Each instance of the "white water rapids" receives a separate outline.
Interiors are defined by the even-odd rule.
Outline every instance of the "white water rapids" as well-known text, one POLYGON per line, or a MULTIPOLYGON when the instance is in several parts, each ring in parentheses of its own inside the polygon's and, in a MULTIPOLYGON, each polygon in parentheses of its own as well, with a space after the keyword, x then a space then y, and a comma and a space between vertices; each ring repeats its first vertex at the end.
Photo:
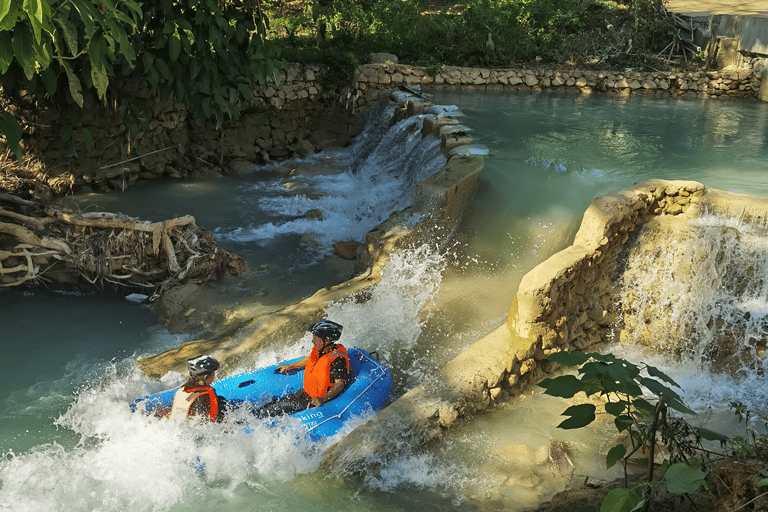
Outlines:
MULTIPOLYGON (((545 500, 566 486, 569 476, 547 465, 543 455, 553 441, 565 441, 573 448, 574 478, 605 478, 603 453, 612 427, 596 426, 598 434, 555 430, 567 402, 530 393, 512 403, 459 423, 430 447, 403 447, 401 454, 362 481, 332 477, 318 470, 325 443, 307 443, 287 428, 267 430, 252 424, 256 435, 162 422, 129 413, 128 403, 138 397, 177 385, 182 376, 169 374, 161 381, 146 378, 133 364, 138 357, 172 348, 191 337, 167 333, 142 306, 94 295, 75 297, 44 294, 0 293, 0 322, 5 342, 5 377, 0 386, 0 511, 222 511, 513 510, 545 500), (198 456, 206 468, 202 475, 193 469, 198 456)), ((592 198, 650 178, 693 179, 715 188, 768 196, 768 104, 729 101, 684 101, 658 97, 625 99, 555 94, 437 91, 437 102, 458 105, 462 123, 490 150, 476 198, 450 249, 415 248, 396 257, 368 302, 351 301, 329 307, 328 316, 344 325, 344 343, 375 351, 392 370, 395 383, 394 399, 471 344, 503 323, 521 276, 569 242, 592 198)), ((294 300, 339 280, 338 267, 326 243, 361 236, 394 210, 408 205, 407 192, 423 175, 399 172, 408 165, 421 170, 424 156, 431 152, 410 127, 404 124, 388 136, 412 148, 409 156, 367 143, 390 130, 378 127, 354 144, 360 160, 342 151, 228 178, 141 186, 121 194, 70 199, 150 220, 188 213, 217 235, 226 249, 244 256, 255 273, 242 287, 243 296, 274 304, 294 300), (311 209, 322 210, 323 220, 300 218, 311 209)), ((685 400, 702 412, 703 423, 732 399, 765 408, 766 384, 760 371, 729 377, 709 372, 696 358, 668 358, 617 345, 618 355, 658 366, 682 384, 685 400)), ((761 336, 767 291, 758 286, 753 295, 722 299, 717 283, 710 302, 735 304, 739 316, 750 310, 751 336, 761 336)), ((306 337, 260 352, 241 364, 243 370, 303 354, 310 346, 306 337)), ((731 259, 764 257, 763 234, 757 232, 750 257, 731 252, 726 238, 701 251, 702 257, 725 251, 731 259)), ((669 303, 692 302, 708 295, 700 287, 673 280, 669 303)), ((664 269, 646 271, 644 279, 664 269)))

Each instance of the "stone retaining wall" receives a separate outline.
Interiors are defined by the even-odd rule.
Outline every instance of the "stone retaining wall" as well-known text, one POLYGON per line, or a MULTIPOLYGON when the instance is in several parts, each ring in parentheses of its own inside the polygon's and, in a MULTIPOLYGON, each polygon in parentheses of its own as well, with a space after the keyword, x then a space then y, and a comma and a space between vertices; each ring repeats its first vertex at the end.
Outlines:
POLYGON ((547 259, 523 277, 509 312, 507 323, 469 347, 427 381, 408 392, 380 413, 375 419, 352 432, 326 453, 323 465, 331 472, 364 472, 366 461, 387 458, 388 452, 397 451, 404 438, 411 442, 428 442, 462 416, 475 414, 522 392, 527 386, 538 382, 557 367, 545 359, 551 353, 564 350, 583 349, 606 341, 617 312, 610 299, 619 256, 630 233, 650 216, 684 215, 704 192, 704 186, 698 182, 651 180, 594 200, 586 212, 572 245, 547 259))
POLYGON ((430 74, 423 68, 392 63, 363 65, 357 70, 355 78, 362 98, 379 88, 389 88, 404 85, 418 85, 424 87, 463 87, 490 88, 516 91, 525 90, 541 91, 546 89, 573 90, 585 93, 604 92, 626 95, 639 94, 666 94, 676 96, 704 98, 725 96, 756 98, 760 86, 762 73, 768 68, 768 58, 752 58, 743 68, 715 71, 679 73, 675 72, 611 72, 580 70, 534 69, 501 69, 467 68, 444 66, 435 74, 430 74))
POLYGON ((768 75, 768 59, 753 57, 740 69, 689 73, 617 73, 582 70, 461 68, 445 66, 434 72, 425 68, 399 64, 393 56, 382 63, 361 65, 355 73, 353 86, 341 90, 325 91, 318 80, 324 71, 323 66, 294 64, 282 73, 283 84, 280 88, 270 85, 254 88, 252 99, 242 107, 241 119, 225 122, 219 130, 211 125, 197 125, 186 105, 171 100, 160 102, 144 80, 125 83, 120 89, 144 105, 134 122, 125 122, 120 111, 104 114, 94 109, 84 110, 81 124, 59 132, 44 129, 57 114, 54 108, 38 106, 21 92, 9 102, 8 110, 19 118, 36 119, 38 127, 30 124, 27 130, 36 134, 24 141, 27 151, 41 155, 33 167, 47 178, 41 196, 77 191, 123 189, 142 179, 183 176, 190 167, 202 170, 222 165, 230 172, 268 161, 304 156, 329 146, 344 145, 362 129, 369 107, 383 91, 402 86, 482 88, 516 91, 570 90, 585 93, 599 92, 624 95, 657 94, 701 98, 736 97, 768 99, 768 75), (84 144, 84 128, 93 136, 93 151, 87 151, 84 144), (77 153, 70 153, 74 143, 77 153))

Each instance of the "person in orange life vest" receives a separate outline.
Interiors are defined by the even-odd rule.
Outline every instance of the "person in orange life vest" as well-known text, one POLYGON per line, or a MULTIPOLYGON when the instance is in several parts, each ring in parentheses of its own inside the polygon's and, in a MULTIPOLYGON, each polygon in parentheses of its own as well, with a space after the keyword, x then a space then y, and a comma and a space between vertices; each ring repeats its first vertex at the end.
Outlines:
POLYGON ((189 378, 185 384, 176 391, 169 417, 196 417, 208 420, 212 422, 222 422, 226 408, 226 400, 222 397, 216 395, 211 385, 215 377, 215 373, 219 368, 219 362, 211 356, 203 355, 188 361, 189 378))
POLYGON ((340 338, 343 327, 338 323, 327 320, 323 320, 312 325, 307 330, 313 334, 313 348, 310 355, 292 363, 279 365, 275 372, 282 373, 303 368, 304 372, 303 389, 275 400, 258 409, 255 413, 258 417, 267 417, 293 413, 313 407, 320 406, 332 400, 342 392, 349 377, 349 361, 346 349, 343 345, 335 343, 340 338))

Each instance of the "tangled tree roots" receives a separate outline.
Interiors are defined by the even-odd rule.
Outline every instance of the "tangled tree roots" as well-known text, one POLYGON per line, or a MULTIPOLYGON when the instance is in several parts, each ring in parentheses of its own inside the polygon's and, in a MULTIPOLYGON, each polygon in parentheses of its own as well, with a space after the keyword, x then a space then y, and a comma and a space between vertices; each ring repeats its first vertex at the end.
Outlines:
POLYGON ((230 274, 237 275, 245 269, 245 263, 240 257, 219 249, 215 237, 210 233, 196 226, 194 218, 189 216, 153 223, 145 222, 112 213, 92 213, 70 214, 42 204, 7 194, 0 194, 0 286, 9 287, 39 285, 46 282, 66 284, 80 284, 86 282, 101 289, 110 289, 123 292, 136 291, 155 297, 179 283, 202 282, 218 275, 220 271, 227 269, 230 274))

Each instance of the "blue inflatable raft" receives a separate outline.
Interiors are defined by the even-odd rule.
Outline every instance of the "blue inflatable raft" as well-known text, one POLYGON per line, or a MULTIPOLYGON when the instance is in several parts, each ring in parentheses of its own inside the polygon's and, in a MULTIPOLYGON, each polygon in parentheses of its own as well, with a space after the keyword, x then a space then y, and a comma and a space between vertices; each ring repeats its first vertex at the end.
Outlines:
MULTIPOLYGON (((337 433, 351 417, 372 411, 377 413, 386 405, 392 384, 390 371, 364 350, 357 348, 349 348, 350 378, 343 392, 327 404, 290 415, 300 419, 312 439, 329 437, 337 433)), ((303 370, 295 371, 288 374, 276 373, 277 364, 271 366, 217 380, 212 385, 217 395, 224 397, 232 407, 246 405, 257 408, 272 399, 300 390, 303 385, 303 370)), ((158 416, 165 416, 170 410, 177 387, 163 392, 137 399, 131 406, 133 411, 140 411, 158 416)), ((278 364, 287 364, 300 359, 298 358, 278 364)))

